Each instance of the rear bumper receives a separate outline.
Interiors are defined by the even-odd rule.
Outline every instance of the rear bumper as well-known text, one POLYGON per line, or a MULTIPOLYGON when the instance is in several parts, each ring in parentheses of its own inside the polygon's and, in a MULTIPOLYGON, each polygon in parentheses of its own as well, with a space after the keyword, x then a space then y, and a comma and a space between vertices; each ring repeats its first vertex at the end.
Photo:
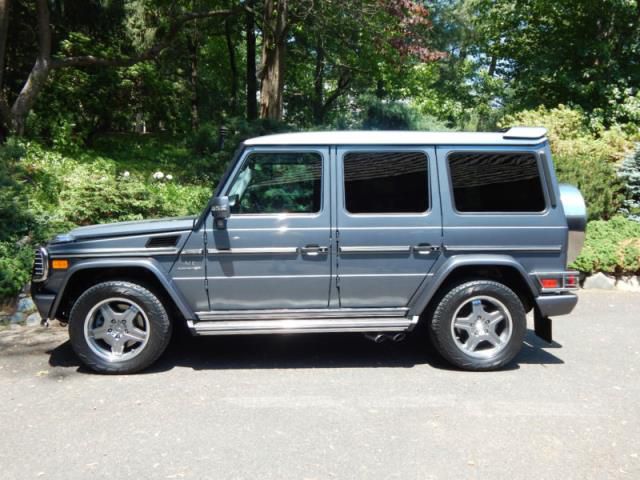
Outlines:
POLYGON ((566 294, 552 295, 543 295, 536 298, 536 304, 540 313, 544 317, 553 317, 561 315, 565 315, 571 313, 577 303, 578 299, 577 295, 570 293, 564 293, 566 294))

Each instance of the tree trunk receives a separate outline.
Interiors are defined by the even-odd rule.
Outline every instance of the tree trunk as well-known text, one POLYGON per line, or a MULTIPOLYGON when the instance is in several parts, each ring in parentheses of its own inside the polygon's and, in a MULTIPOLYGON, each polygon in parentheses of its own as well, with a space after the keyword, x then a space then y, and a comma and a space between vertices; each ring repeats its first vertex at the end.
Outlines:
POLYGON ((235 115, 237 111, 238 83, 238 75, 236 59, 235 48, 233 41, 230 22, 227 18, 225 22, 225 35, 229 58, 230 74, 231 74, 230 83, 230 90, 231 112, 235 115))
POLYGON ((6 51, 7 43, 8 27, 10 0, 0 0, 0 141, 2 141, 7 133, 5 128, 8 122, 9 112, 8 101, 4 94, 4 78, 6 51))
POLYGON ((246 69, 246 113, 248 122, 257 119, 257 100, 256 96, 257 90, 256 61, 256 47, 255 24, 255 15, 254 10, 255 4, 255 0, 248 0, 247 5, 248 9, 245 15, 246 51, 247 58, 246 69))
POLYGON ((492 54, 490 65, 488 71, 488 75, 491 77, 493 77, 495 73, 497 65, 497 58, 495 54, 493 56, 492 54))
POLYGON ((38 22, 38 36, 39 50, 38 57, 23 87, 11 108, 9 119, 9 129, 17 135, 23 135, 25 130, 26 118, 48 78, 51 68, 51 41, 50 18, 47 2, 47 0, 37 0, 36 5, 36 10, 38 22))
POLYGON ((190 59, 190 69, 191 105, 191 126, 193 131, 197 130, 199 126, 199 112, 198 105, 199 101, 198 94, 198 58, 199 40, 197 31, 189 35, 188 36, 188 47, 190 59))
POLYGON ((1 91, 4 84, 3 79, 5 67, 5 62, 7 41, 10 0, 0 0, 0 94, 1 96, 1 91))
POLYGON ((316 43, 316 58, 314 80, 314 87, 313 110, 314 121, 318 126, 324 122, 324 66, 325 54, 323 42, 321 36, 318 35, 316 43))
POLYGON ((287 0, 265 0, 264 11, 262 61, 261 78, 260 117, 276 120, 282 120, 283 108, 284 66, 286 49, 287 19, 287 0))

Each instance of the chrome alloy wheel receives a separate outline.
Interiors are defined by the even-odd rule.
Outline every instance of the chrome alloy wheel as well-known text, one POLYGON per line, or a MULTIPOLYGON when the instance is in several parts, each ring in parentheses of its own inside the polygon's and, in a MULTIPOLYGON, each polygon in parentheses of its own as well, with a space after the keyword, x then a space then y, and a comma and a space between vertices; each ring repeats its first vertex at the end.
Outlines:
POLYGON ((84 334, 88 345, 95 354, 110 362, 121 362, 135 357, 143 351, 148 341, 150 332, 150 323, 143 309, 133 301, 123 298, 109 298, 98 303, 90 310, 85 319, 84 326, 84 334))
POLYGON ((451 324, 451 330, 456 346, 467 355, 477 358, 492 358, 506 347, 513 333, 513 323, 511 315, 505 305, 494 297, 486 296, 475 296, 466 301, 456 309, 451 324))

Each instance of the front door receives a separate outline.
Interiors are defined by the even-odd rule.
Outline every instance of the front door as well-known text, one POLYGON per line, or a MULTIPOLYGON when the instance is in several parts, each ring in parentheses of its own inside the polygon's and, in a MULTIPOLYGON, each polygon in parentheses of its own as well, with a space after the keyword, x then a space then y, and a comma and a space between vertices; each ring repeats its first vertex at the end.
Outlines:
POLYGON ((211 217, 207 221, 207 252, 206 273, 211 310, 327 308, 332 269, 331 262, 330 195, 328 148, 279 148, 257 147, 246 149, 221 193, 230 197, 231 215, 224 230, 214 229, 211 217))
POLYGON ((435 149, 430 147, 342 147, 337 149, 337 181, 336 206, 338 254, 337 265, 337 282, 341 307, 405 307, 421 283, 429 280, 428 274, 440 253, 442 227, 436 169, 435 149))

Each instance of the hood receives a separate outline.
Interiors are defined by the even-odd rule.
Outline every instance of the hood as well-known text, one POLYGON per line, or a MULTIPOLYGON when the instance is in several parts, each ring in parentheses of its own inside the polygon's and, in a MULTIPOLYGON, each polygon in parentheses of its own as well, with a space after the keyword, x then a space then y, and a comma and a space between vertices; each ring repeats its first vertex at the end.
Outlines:
POLYGON ((54 239, 52 243, 59 243, 77 240, 86 240, 98 238, 139 235, 168 232, 191 230, 193 227, 195 216, 190 217, 168 218, 138 221, 119 222, 115 223, 94 225, 81 227, 71 230, 68 234, 60 235, 54 239))

